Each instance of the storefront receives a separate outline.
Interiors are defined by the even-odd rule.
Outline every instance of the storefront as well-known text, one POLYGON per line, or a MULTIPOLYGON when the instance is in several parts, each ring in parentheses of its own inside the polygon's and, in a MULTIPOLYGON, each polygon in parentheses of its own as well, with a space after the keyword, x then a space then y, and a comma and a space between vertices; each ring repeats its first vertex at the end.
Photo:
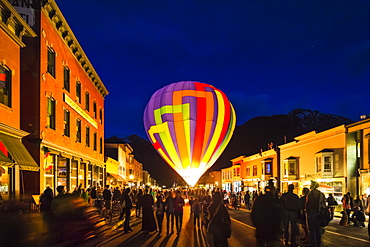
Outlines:
POLYGON ((125 185, 124 182, 124 177, 119 173, 123 171, 123 170, 120 163, 112 158, 108 157, 106 160, 106 169, 107 177, 106 184, 111 186, 112 187, 122 187, 125 185))
POLYGON ((98 163, 83 157, 77 157, 77 155, 64 152, 48 147, 43 146, 44 159, 43 157, 44 163, 43 189, 50 187, 55 191, 57 186, 64 185, 67 191, 71 192, 81 185, 81 188, 87 188, 95 186, 103 187, 105 180, 105 170, 103 164, 98 165, 98 163))
POLYGON ((7 199, 17 197, 24 194, 24 190, 23 171, 33 171, 37 172, 39 168, 35 161, 29 153, 21 141, 22 137, 29 133, 8 127, 10 131, 6 133, 7 132, 0 132, 0 190, 2 199, 7 199))

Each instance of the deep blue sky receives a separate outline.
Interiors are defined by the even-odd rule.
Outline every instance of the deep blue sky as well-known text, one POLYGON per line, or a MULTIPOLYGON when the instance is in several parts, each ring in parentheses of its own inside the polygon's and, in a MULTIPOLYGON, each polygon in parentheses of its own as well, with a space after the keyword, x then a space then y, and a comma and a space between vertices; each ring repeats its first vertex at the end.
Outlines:
POLYGON ((106 98, 105 113, 106 138, 113 135, 124 137, 134 134, 146 138, 142 118, 144 109, 152 94, 160 88, 173 82, 184 80, 194 80, 210 84, 224 91, 234 106, 237 116, 237 124, 240 125, 254 117, 286 114, 296 108, 310 109, 343 116, 358 121, 360 115, 370 114, 369 100, 370 86, 370 1, 326 0, 254 0, 109 0, 57 0, 58 5, 82 47, 110 93, 106 98))

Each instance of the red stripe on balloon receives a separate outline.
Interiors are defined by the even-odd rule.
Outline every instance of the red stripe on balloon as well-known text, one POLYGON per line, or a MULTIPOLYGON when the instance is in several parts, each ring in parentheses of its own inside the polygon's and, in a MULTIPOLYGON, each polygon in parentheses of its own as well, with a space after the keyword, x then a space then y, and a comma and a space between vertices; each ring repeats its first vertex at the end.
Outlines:
MULTIPOLYGON (((199 164, 201 160, 204 138, 205 133, 206 109, 206 101, 205 97, 197 97, 197 103, 196 107, 197 111, 196 116, 196 127, 194 141, 193 154, 193 158, 192 162, 196 164, 199 164)), ((196 91, 202 92, 206 91, 204 89, 204 84, 198 83, 196 82, 194 83, 196 91)))
POLYGON ((161 146, 159 142, 156 142, 152 144, 155 149, 157 150, 161 148, 161 146))

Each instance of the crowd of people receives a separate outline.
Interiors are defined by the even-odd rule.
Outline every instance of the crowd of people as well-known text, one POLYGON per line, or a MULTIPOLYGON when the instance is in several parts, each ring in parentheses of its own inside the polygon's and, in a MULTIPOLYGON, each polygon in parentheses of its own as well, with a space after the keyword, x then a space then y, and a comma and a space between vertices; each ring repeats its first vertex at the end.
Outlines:
MULTIPOLYGON (((47 188, 41 196, 41 209, 44 214, 44 221, 49 228, 53 229, 53 220, 63 222, 57 226, 63 230, 63 223, 71 219, 71 217, 66 217, 77 204, 85 203, 85 205, 94 206, 96 201, 103 200, 107 208, 115 201, 122 205, 122 210, 119 219, 123 221, 122 227, 125 234, 133 231, 130 220, 133 211, 133 217, 142 218, 141 231, 171 234, 175 233, 179 235, 182 229, 184 210, 184 206, 188 203, 194 229, 204 227, 213 236, 214 246, 228 246, 228 239, 231 234, 231 220, 227 209, 239 209, 243 204, 246 209, 251 211, 251 218, 256 230, 256 237, 258 246, 298 246, 298 237, 301 228, 303 232, 301 241, 314 247, 320 246, 323 229, 334 216, 335 209, 338 204, 331 193, 327 198, 318 188, 319 184, 312 180, 310 188, 303 188, 301 197, 294 193, 294 184, 289 184, 287 192, 283 193, 270 181, 269 185, 265 187, 264 193, 250 192, 229 193, 220 190, 190 189, 183 190, 169 189, 164 191, 160 190, 128 188, 112 188, 108 185, 103 189, 99 187, 94 187, 84 190, 80 187, 75 189, 72 193, 65 193, 63 185, 57 188, 58 195, 54 197, 51 189, 47 188), (327 221, 323 223, 324 211, 328 212, 327 221), (71 200, 71 198, 79 198, 78 202, 71 200), (165 218, 166 224, 162 226, 165 218)), ((358 195, 354 200, 348 192, 343 197, 342 201, 343 207, 343 214, 348 224, 360 227, 365 226, 365 212, 370 210, 370 196, 362 198, 358 195)), ((54 241, 62 241, 63 234, 55 237, 54 241)))

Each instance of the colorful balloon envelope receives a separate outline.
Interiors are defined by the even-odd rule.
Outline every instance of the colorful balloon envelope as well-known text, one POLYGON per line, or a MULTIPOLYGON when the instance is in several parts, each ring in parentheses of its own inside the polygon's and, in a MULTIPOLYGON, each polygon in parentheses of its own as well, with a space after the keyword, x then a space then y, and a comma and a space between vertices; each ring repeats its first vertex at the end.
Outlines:
POLYGON ((166 86, 160 89, 153 94, 145 109, 144 116, 144 126, 148 136, 154 147, 162 157, 190 186, 194 186, 202 175, 215 163, 226 147, 231 138, 233 132, 235 128, 236 118, 234 109, 227 97, 222 91, 208 84, 192 81, 180 81, 166 86))

